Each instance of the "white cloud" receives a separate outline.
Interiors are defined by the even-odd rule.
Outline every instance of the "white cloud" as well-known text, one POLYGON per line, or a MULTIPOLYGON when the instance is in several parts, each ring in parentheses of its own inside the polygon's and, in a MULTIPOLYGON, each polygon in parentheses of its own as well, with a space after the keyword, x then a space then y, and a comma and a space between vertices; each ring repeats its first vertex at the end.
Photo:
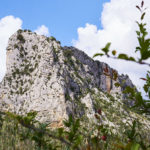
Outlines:
POLYGON ((1 19, 0 20, 0 81, 2 80, 5 74, 6 70, 6 48, 8 41, 9 37, 15 32, 19 29, 21 28, 22 24, 22 23, 21 19, 13 17, 14 16, 7 16, 1 19))
MULTIPOLYGON (((13 16, 7 16, 5 17, 0 19, 0 80, 1 82, 5 74, 6 70, 6 49, 9 37, 19 29, 23 28, 22 27, 22 20, 20 18, 16 18, 13 16)), ((45 26, 43 25, 39 27, 38 26, 37 30, 34 30, 39 34, 40 34, 48 36, 49 34, 48 28, 45 26)))
MULTIPOLYGON (((140 15, 139 11, 135 8, 136 5, 141 3, 141 0, 112 0, 109 2, 104 4, 103 7, 103 11, 101 15, 101 21, 103 28, 104 29, 98 29, 96 25, 86 23, 85 27, 79 27, 77 31, 78 33, 78 40, 73 40, 73 45, 78 48, 85 51, 89 56, 94 56, 92 55, 96 53, 101 51, 99 50, 107 44, 105 43, 112 42, 111 49, 115 49, 119 52, 121 52, 136 56, 138 57, 138 54, 135 55, 135 48, 138 44, 137 37, 135 32, 138 28, 137 23, 136 25, 135 21, 140 19, 140 15)), ((144 77, 146 74, 146 72, 149 68, 146 66, 141 66, 134 63, 131 63, 119 60, 114 60, 103 57, 102 56, 99 60, 107 63, 112 67, 119 71, 119 73, 121 73, 128 74, 133 81, 133 83, 137 85, 138 87, 142 87, 143 85, 143 81, 140 81, 139 77, 144 77)), ((147 28, 149 32, 150 30, 150 9, 147 9, 147 12, 145 17, 145 21, 147 24, 147 28)), ((150 6, 150 2, 149 0, 145 0, 145 6, 150 6)))
POLYGON ((44 25, 42 25, 36 29, 35 32, 40 35, 42 35, 49 36, 49 32, 48 28, 44 25))

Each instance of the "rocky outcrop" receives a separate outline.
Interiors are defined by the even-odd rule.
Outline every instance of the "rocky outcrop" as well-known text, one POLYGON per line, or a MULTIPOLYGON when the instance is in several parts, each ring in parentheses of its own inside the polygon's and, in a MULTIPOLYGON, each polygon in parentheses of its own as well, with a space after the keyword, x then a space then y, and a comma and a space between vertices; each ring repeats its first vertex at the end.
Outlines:
POLYGON ((10 111, 15 112, 19 114, 23 114, 32 111, 38 112, 37 119, 43 122, 48 122, 54 124, 61 124, 62 120, 68 117, 69 113, 75 116, 83 116, 85 113, 89 118, 93 118, 96 111, 95 100, 95 94, 102 94, 103 92, 107 92, 111 94, 117 93, 121 100, 122 96, 123 98, 122 91, 126 86, 134 86, 128 76, 119 75, 117 71, 113 69, 106 64, 98 61, 95 61, 89 57, 83 52, 73 47, 61 47, 60 42, 55 40, 55 38, 51 37, 49 38, 44 36, 38 35, 29 31, 18 30, 15 34, 11 36, 8 43, 7 52, 7 72, 3 80, 0 85, 0 109, 4 111, 10 111), (117 82, 122 86, 114 86, 117 82))

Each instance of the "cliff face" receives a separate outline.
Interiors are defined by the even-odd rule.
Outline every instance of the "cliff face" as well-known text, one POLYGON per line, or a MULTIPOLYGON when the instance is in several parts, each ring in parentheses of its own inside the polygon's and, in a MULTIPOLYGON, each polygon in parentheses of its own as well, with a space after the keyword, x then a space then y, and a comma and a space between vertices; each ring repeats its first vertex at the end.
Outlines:
MULTIPOLYGON (((110 122, 112 112, 106 109, 110 109, 114 111, 121 112, 120 116, 127 113, 122 107, 124 105, 121 100, 123 97, 122 91, 126 85, 133 87, 131 80, 126 76, 117 74, 117 71, 111 68, 107 64, 97 61, 95 61, 89 57, 83 52, 73 47, 61 47, 60 42, 55 40, 53 37, 49 38, 35 34, 29 31, 23 31, 19 30, 13 35, 9 39, 7 50, 7 72, 3 80, 0 85, 0 109, 3 111, 10 111, 22 114, 32 111, 38 112, 37 119, 43 122, 48 122, 54 125, 61 125, 63 119, 67 118, 69 114, 79 117, 85 115, 89 118, 93 118, 96 111, 99 107, 103 108, 103 111, 105 118, 104 122, 110 122), (114 83, 120 83, 121 87, 116 87, 114 83), (113 94, 116 99, 112 98, 110 94, 113 94)), ((128 113, 125 122, 129 119, 130 123, 132 119, 128 113)))

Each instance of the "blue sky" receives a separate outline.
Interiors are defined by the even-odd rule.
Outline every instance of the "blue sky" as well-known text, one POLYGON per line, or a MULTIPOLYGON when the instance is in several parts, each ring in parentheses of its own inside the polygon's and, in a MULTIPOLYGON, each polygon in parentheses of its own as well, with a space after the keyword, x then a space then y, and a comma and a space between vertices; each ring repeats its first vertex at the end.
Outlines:
POLYGON ((100 21, 100 17, 103 7, 103 3, 104 3, 110 0, 3 0, 1 1, 0 10, 0 18, 2 18, 9 15, 13 15, 15 17, 19 17, 22 21, 23 19, 23 29, 29 29, 34 30, 39 26, 43 24, 47 27, 49 28, 49 30, 50 34, 54 36, 59 40, 61 41, 62 45, 72 45, 72 39, 77 39, 77 28, 81 26, 85 26, 86 23, 94 24, 101 28, 100 21))

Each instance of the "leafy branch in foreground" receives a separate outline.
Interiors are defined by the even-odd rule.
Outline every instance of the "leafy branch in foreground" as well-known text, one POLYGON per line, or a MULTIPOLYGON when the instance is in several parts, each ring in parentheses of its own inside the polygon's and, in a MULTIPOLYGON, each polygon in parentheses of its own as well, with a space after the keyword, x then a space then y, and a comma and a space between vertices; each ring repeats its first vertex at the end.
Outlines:
MULTIPOLYGON (((135 58, 124 53, 121 53, 117 55, 117 51, 115 50, 110 51, 110 49, 111 43, 107 43, 106 45, 102 50, 103 53, 98 53, 93 56, 93 57, 102 56, 106 56, 110 58, 117 59, 122 59, 127 61, 131 61, 140 64, 144 64, 150 66, 150 64, 144 61, 147 60, 150 58, 150 39, 145 37, 149 34, 148 33, 145 27, 147 23, 143 23, 144 18, 146 14, 145 10, 147 9, 145 8, 144 7, 144 1, 142 1, 140 6, 137 5, 136 7, 140 12, 141 14, 140 21, 141 19, 140 24, 138 21, 136 22, 139 28, 139 31, 136 31, 139 46, 137 46, 135 52, 139 52, 140 54, 140 58, 135 58)), ((136 100, 135 104, 133 108, 138 108, 138 109, 140 112, 150 114, 150 73, 148 70, 146 78, 140 78, 146 82, 143 88, 144 88, 144 90, 147 95, 148 99, 143 98, 141 92, 136 91, 136 90, 129 87, 126 88, 124 92, 125 93, 130 95, 130 99, 132 99, 136 100)))
MULTIPOLYGON (((51 138, 58 140, 63 143, 69 146, 71 146, 71 143, 70 143, 64 139, 60 137, 58 137, 52 134, 49 133, 51 132, 47 132, 47 128, 46 130, 47 125, 41 123, 36 120, 35 119, 37 113, 35 112, 31 112, 27 113, 27 115, 26 116, 22 116, 18 115, 8 112, 7 115, 11 118, 17 121, 18 121, 18 123, 22 125, 22 126, 32 130, 37 134, 38 134, 38 138, 43 136, 41 136, 42 135, 46 135, 51 138), (34 126, 38 124, 38 127, 34 126)), ((43 141, 39 143, 43 144, 46 142, 43 141)), ((38 140, 35 137, 34 135, 34 140, 38 140)))
MULTIPOLYGON (((51 150, 105 150, 148 150, 149 146, 149 140, 146 144, 144 136, 139 132, 141 129, 139 124, 137 120, 131 121, 130 125, 128 126, 124 124, 123 133, 122 138, 117 134, 112 133, 112 132, 105 123, 101 121, 106 115, 102 115, 103 109, 95 107, 95 118, 91 118, 96 122, 90 124, 88 119, 76 118, 73 116, 69 116, 69 118, 64 121, 63 127, 55 129, 50 128, 47 124, 41 123, 36 120, 36 112, 32 112, 28 113, 24 116, 8 112, 0 112, 0 143, 0 147, 2 150, 9 149, 22 149, 51 150), (23 142, 19 142, 24 140, 24 145, 18 148, 18 145, 23 142), (9 142, 9 140, 12 135, 13 137, 9 142), (11 142, 11 147, 8 147, 11 142), (4 137, 7 135, 7 138, 4 137)), ((124 59, 129 61, 133 61, 144 65, 143 59, 144 61, 150 57, 147 52, 149 52, 149 40, 145 39, 147 33, 145 29, 145 25, 138 23, 140 29, 137 33, 139 41, 139 47, 135 50, 140 52, 141 56, 137 61, 135 58, 127 56, 126 54, 119 54, 116 58, 116 50, 112 51, 113 58, 118 59, 124 59), (144 45, 147 44, 147 46, 144 45)), ((149 101, 145 101, 142 97, 140 92, 138 92, 134 89, 127 87, 124 92, 130 95, 131 97, 136 99, 135 107, 140 109, 140 111, 147 113, 150 111, 150 105, 149 101)), ((150 99, 150 72, 148 72, 146 78, 142 78, 145 82, 144 89, 150 99)), ((109 43, 102 49, 103 53, 95 54, 95 56, 101 56, 105 55, 110 57, 109 53, 110 43, 109 43)), ((141 20, 143 20, 145 15, 142 9, 144 5, 144 1, 142 1, 141 6, 137 6, 141 13, 141 20)), ((107 68, 105 68, 104 72, 106 76, 110 76, 107 68)), ((114 73, 113 79, 116 80, 118 74, 114 73)), ((109 107, 106 104, 106 113, 109 107)), ((113 115, 112 111, 111 118, 113 115)))
POLYGON ((141 6, 136 6, 136 7, 140 12, 141 14, 140 21, 141 19, 140 24, 137 20, 136 22, 139 28, 139 31, 136 31, 137 36, 139 44, 139 46, 137 46, 135 52, 140 52, 140 58, 135 58, 132 56, 128 56, 127 54, 123 53, 121 53, 117 55, 117 51, 116 50, 112 50, 110 53, 110 48, 111 44, 110 42, 106 44, 106 45, 102 50, 103 53, 97 53, 92 57, 102 56, 106 56, 110 58, 117 59, 121 59, 134 62, 140 64, 144 64, 150 66, 150 63, 145 62, 144 60, 146 60, 150 58, 150 39, 145 37, 149 34, 148 33, 145 27, 146 25, 146 23, 143 23, 143 20, 145 16, 146 12, 145 13, 146 8, 144 8, 144 1, 142 1, 141 4, 141 6), (111 53, 112 55, 109 54, 111 53))
MULTIPOLYGON (((50 129, 46 124, 38 122, 35 118, 36 114, 35 112, 29 113, 25 116, 22 116, 11 113, 1 113, 0 116, 2 116, 4 121, 0 121, 3 125, 7 118, 11 118, 11 122, 14 122, 13 127, 15 126, 16 134, 15 138, 19 137, 20 141, 24 141, 28 140, 33 141, 32 144, 32 149, 47 150, 54 150, 58 149, 63 150, 114 150, 139 150, 140 147, 142 150, 146 150, 147 146, 142 141, 142 137, 138 132, 139 129, 137 125, 138 121, 134 121, 132 125, 126 130, 124 134, 127 136, 122 139, 118 139, 118 137, 114 135, 108 130, 107 126, 102 124, 100 120, 101 120, 102 114, 102 110, 98 109, 96 114, 95 112, 95 118, 97 121, 97 123, 92 125, 91 127, 86 124, 83 124, 82 119, 74 118, 71 116, 67 119, 64 122, 64 127, 62 128, 58 128, 54 130, 50 130, 50 129), (23 128, 26 128, 25 133, 23 129, 23 128)), ((15 143, 14 143, 12 148, 16 149, 15 143)))

